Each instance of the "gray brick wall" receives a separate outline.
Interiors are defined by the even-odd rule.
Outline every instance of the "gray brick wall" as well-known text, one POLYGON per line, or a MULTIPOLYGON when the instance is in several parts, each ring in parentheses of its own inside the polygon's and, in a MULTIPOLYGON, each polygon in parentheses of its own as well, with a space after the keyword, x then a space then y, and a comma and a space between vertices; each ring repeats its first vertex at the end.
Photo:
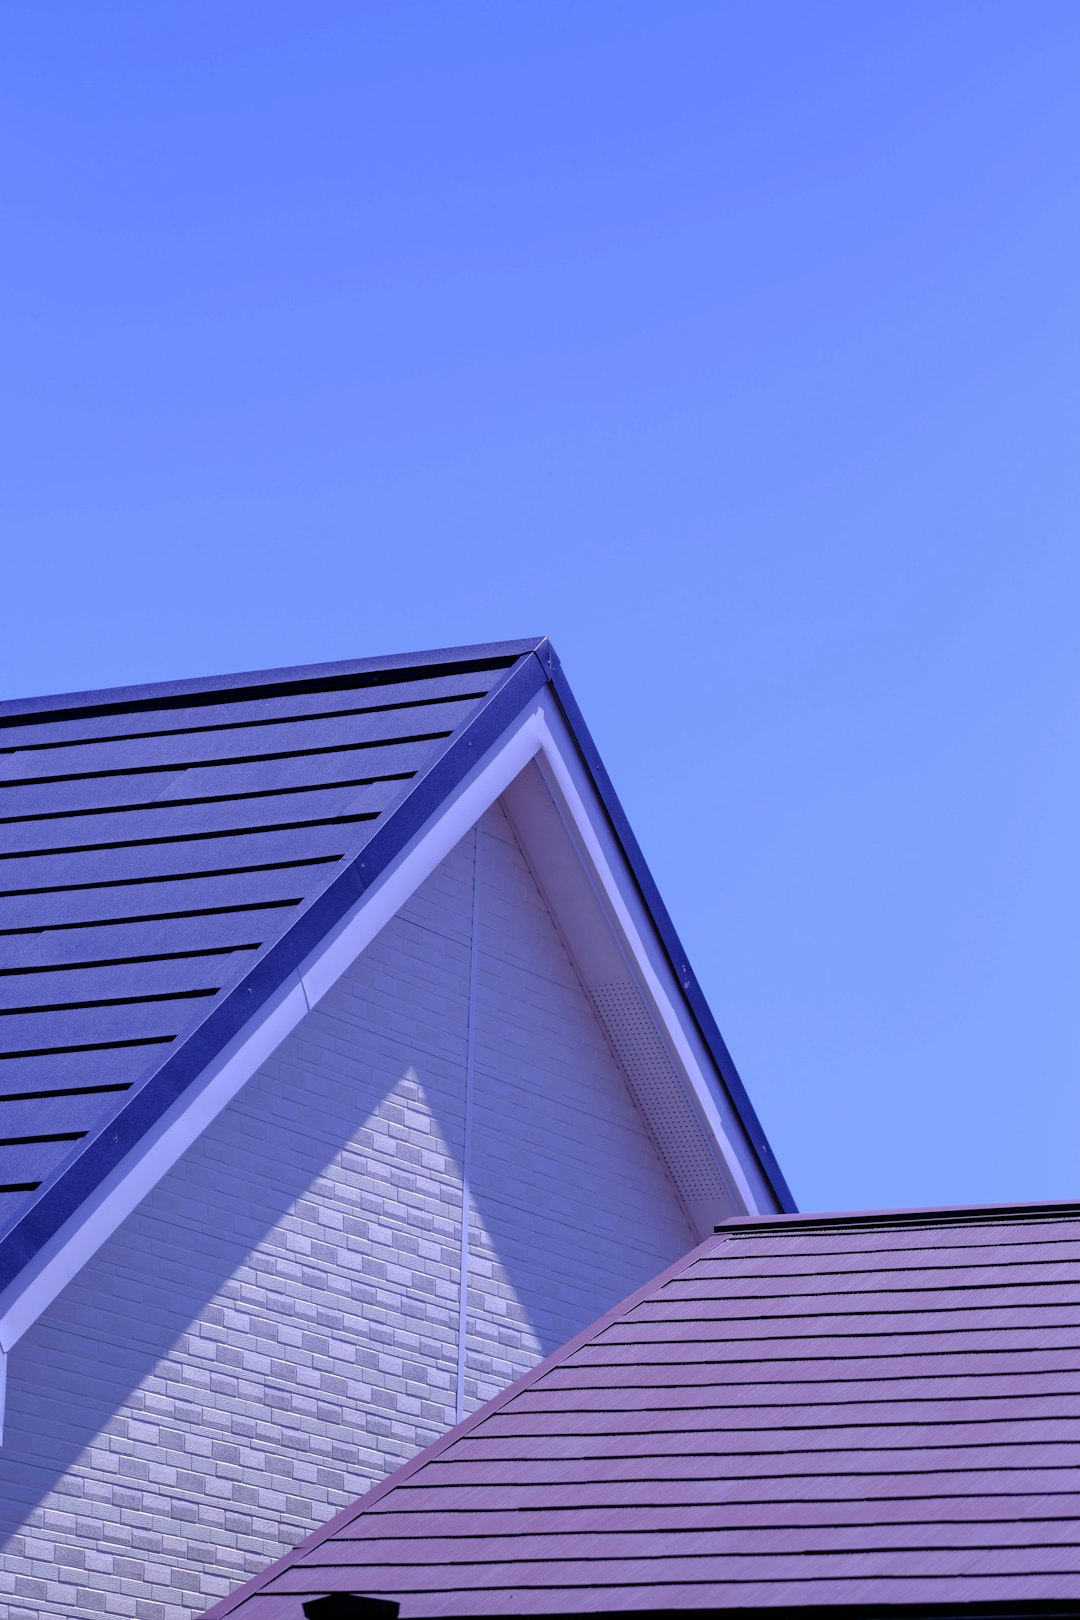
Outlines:
POLYGON ((465 1409, 485 1399, 690 1245, 690 1230, 509 827, 498 808, 456 850, 16 1346, 9 1360, 8 1420, 0 1460, 0 1608, 13 1619, 109 1615, 166 1620, 197 1614, 442 1431, 465 1409), (462 1176, 473 977, 470 1185, 463 1235, 462 1176), (464 1368, 458 1366, 462 1239, 468 1262, 464 1368), (479 841, 478 942, 473 974, 474 852, 479 841))

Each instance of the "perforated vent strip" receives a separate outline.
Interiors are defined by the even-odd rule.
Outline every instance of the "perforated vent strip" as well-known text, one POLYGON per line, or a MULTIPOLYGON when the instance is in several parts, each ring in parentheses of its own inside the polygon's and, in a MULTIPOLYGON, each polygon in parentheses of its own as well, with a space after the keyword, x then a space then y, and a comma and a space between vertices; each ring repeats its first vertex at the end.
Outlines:
POLYGON ((723 1214, 736 1207, 724 1180, 714 1162, 710 1146, 686 1096, 682 1082, 662 1044, 655 1025, 637 988, 629 982, 593 984, 588 987, 597 1016, 634 1096, 651 1129, 656 1145, 674 1182, 688 1202, 716 1203, 723 1214))

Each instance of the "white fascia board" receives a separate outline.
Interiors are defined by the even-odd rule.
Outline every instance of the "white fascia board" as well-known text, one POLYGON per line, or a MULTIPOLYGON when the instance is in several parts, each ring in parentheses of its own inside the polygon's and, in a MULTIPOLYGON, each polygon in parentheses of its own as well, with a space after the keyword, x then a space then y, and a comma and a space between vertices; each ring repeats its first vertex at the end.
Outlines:
POLYGON ((772 1213, 777 1206, 691 1014, 573 738, 554 698, 543 693, 531 711, 513 723, 383 873, 326 935, 270 999, 43 1248, 0 1298, 0 1354, 6 1353, 337 980, 518 775, 536 758, 604 899, 613 927, 688 1081, 704 1125, 715 1140, 749 1213, 772 1213))

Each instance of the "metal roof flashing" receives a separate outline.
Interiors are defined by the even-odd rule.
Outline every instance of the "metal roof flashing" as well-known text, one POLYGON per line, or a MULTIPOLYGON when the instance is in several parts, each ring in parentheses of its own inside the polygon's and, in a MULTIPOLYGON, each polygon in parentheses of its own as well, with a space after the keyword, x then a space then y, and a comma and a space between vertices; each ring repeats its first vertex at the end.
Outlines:
POLYGON ((923 1228, 977 1224, 981 1222, 1033 1222, 1080 1216, 1080 1202, 1067 1200, 1021 1204, 995 1203, 949 1206, 923 1206, 908 1208, 886 1208, 870 1211, 789 1212, 773 1215, 735 1215, 717 1223, 714 1230, 717 1235, 749 1236, 755 1233, 795 1232, 854 1228, 879 1229, 909 1226, 923 1228))

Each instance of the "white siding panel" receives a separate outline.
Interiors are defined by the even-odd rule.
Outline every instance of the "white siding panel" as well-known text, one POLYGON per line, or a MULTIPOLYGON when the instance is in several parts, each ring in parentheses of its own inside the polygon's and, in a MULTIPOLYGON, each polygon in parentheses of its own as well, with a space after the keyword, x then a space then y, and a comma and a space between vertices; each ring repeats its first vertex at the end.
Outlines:
MULTIPOLYGON (((469 1039, 475 833, 469 835, 16 1346, 10 1357, 8 1423, 0 1458, 0 1607, 15 1620, 106 1615, 168 1620, 199 1614, 451 1423, 457 1395, 465 1087, 469 1039)), ((496 808, 481 824, 477 1002, 471 1024, 474 1066, 465 1405, 484 1399, 690 1246, 693 1237, 506 819, 496 808)))

